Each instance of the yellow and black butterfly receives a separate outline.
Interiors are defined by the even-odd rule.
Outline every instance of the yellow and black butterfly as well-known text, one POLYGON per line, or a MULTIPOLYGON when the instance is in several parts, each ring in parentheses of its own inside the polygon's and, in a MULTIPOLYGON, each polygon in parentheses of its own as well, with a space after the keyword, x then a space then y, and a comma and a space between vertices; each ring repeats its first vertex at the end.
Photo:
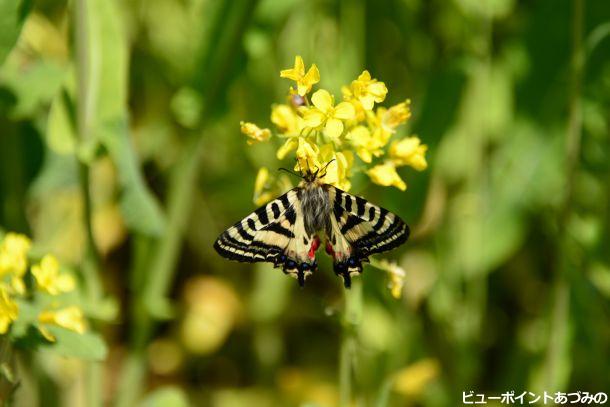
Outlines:
POLYGON ((307 170, 302 177, 303 181, 295 188, 258 209, 222 233, 213 245, 220 255, 228 259, 244 262, 270 262, 298 280, 299 285, 303 287, 306 277, 317 269, 315 253, 320 245, 320 239, 317 234, 321 232, 325 234, 326 252, 333 257, 334 272, 343 278, 345 287, 350 288, 352 275, 362 272, 362 262, 368 262, 369 255, 390 250, 407 241, 410 231, 408 225, 396 215, 361 198, 347 193, 321 181, 325 174, 319 169, 313 172, 307 170))

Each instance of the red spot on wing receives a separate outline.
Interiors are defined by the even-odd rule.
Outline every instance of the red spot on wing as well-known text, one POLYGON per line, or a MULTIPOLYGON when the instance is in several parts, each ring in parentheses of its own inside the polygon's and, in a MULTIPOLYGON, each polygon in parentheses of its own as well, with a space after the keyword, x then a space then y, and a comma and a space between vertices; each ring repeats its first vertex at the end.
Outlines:
POLYGON ((310 247, 310 249, 308 255, 311 259, 314 259, 315 257, 315 253, 318 248, 320 245, 320 239, 317 237, 319 236, 315 236, 310 247))

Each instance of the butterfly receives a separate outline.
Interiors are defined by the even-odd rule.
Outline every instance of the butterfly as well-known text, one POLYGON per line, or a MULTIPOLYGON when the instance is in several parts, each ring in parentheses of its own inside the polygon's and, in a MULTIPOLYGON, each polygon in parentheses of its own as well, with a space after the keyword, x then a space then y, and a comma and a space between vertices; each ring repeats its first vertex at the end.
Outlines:
POLYGON ((298 176, 304 179, 298 186, 256 210, 221 234, 215 242, 214 247, 219 254, 228 259, 243 262, 269 262, 282 269, 284 273, 296 278, 300 286, 304 286, 305 279, 317 270, 316 252, 321 242, 319 235, 324 234, 326 251, 333 259, 334 273, 342 278, 346 288, 351 287, 351 277, 362 272, 362 262, 368 262, 370 255, 390 250, 406 242, 410 233, 408 225, 395 214, 364 199, 350 194, 322 181, 325 175, 324 170, 317 169, 298 176))

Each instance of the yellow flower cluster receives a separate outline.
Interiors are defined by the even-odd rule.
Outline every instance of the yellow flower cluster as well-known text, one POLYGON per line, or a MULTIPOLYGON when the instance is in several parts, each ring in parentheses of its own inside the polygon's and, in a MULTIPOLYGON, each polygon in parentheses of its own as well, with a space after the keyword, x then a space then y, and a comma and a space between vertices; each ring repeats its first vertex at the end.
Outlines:
MULTIPOLYGON (((271 119, 277 130, 276 136, 284 141, 277 151, 277 158, 281 160, 294 150, 297 158, 296 171, 314 171, 329 163, 323 181, 347 191, 351 186, 350 179, 357 155, 360 161, 356 170, 364 171, 374 183, 385 186, 394 186, 402 190, 407 188, 397 171, 398 167, 409 166, 420 172, 427 167, 425 155, 427 147, 416 137, 407 137, 389 143, 398 126, 406 122, 411 116, 409 100, 387 108, 375 105, 384 101, 388 91, 386 85, 374 78, 365 70, 348 86, 342 87, 342 100, 337 102, 334 95, 324 89, 312 90, 320 80, 320 73, 314 63, 306 72, 303 59, 297 55, 293 68, 281 71, 280 76, 295 81, 296 89, 290 87, 288 103, 272 106, 271 119), (373 164, 373 160, 386 156, 382 161, 373 164)), ((278 183, 270 182, 269 171, 265 168, 259 171, 255 187, 255 203, 261 204, 269 200, 280 191, 278 183)), ((241 130, 248 138, 248 144, 270 140, 272 133, 270 129, 260 128, 252 123, 241 122, 241 130)))
MULTIPOLYGON (((32 243, 26 236, 9 232, 0 243, 0 335, 7 333, 12 323, 18 319, 19 315, 18 300, 30 297, 32 293, 27 293, 23 279, 28 269, 28 254, 32 243)), ((59 262, 52 255, 45 255, 39 263, 32 266, 31 271, 37 291, 54 296, 75 290, 75 279, 69 274, 61 272, 59 262)), ((47 328, 48 325, 56 325, 82 334, 86 329, 85 320, 82 310, 76 306, 69 306, 65 308, 56 308, 42 311, 38 316, 38 327, 43 336, 51 341, 56 340, 47 328)))
POLYGON ((372 265, 377 268, 383 270, 387 272, 389 278, 388 287, 393 297, 397 299, 401 298, 405 281, 406 275, 406 271, 395 262, 389 261, 385 259, 377 260, 379 259, 372 259, 371 264, 372 265))

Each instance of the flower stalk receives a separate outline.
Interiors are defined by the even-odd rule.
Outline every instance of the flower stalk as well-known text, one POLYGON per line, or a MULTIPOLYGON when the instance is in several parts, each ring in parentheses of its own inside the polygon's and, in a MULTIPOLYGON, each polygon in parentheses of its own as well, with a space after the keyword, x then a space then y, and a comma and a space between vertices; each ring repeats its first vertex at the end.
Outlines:
POLYGON ((350 290, 345 290, 345 298, 344 311, 342 323, 343 330, 339 356, 339 378, 340 406, 345 407, 350 406, 354 397, 354 375, 357 364, 358 336, 357 333, 362 319, 363 307, 362 279, 357 278, 352 281, 352 286, 350 290))

